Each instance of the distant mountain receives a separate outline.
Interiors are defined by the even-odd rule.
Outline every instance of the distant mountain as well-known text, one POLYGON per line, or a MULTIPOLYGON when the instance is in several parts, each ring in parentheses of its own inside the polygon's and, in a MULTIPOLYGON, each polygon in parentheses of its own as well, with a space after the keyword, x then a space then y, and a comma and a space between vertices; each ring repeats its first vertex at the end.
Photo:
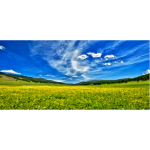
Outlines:
POLYGON ((77 85, 86 85, 93 84, 101 80, 90 80, 88 81, 84 81, 74 84, 77 85))
POLYGON ((101 81, 99 80, 89 80, 89 82, 94 83, 98 81, 101 81))

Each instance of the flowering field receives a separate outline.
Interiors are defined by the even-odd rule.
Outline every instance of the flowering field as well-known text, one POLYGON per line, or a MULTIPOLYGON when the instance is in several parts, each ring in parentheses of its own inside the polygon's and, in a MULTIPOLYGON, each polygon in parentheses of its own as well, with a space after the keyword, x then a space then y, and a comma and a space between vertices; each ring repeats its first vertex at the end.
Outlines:
POLYGON ((58 85, 60 86, 42 84, 40 85, 19 85, 21 86, 0 85, 0 109, 5 110, 11 109, 12 110, 16 109, 19 110, 29 110, 27 109, 35 110, 33 109, 42 110, 46 109, 50 110, 52 109, 59 110, 86 110, 84 109, 91 110, 103 110, 116 109, 120 110, 124 109, 128 110, 135 109, 149 109, 149 81, 141 81, 139 82, 133 82, 118 84, 91 85, 86 86, 64 85, 58 85))

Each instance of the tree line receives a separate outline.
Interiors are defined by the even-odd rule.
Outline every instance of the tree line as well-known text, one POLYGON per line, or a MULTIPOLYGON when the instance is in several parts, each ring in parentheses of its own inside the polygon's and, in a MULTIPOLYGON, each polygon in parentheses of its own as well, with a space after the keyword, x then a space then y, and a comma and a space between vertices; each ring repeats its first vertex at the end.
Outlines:
POLYGON ((85 82, 81 82, 76 85, 92 85, 90 84, 97 85, 106 84, 121 83, 126 83, 131 81, 135 81, 139 82, 140 80, 143 81, 149 80, 149 76, 150 74, 145 74, 147 75, 138 76, 140 77, 130 78, 121 79, 113 80, 100 80, 93 83, 89 81, 85 82))

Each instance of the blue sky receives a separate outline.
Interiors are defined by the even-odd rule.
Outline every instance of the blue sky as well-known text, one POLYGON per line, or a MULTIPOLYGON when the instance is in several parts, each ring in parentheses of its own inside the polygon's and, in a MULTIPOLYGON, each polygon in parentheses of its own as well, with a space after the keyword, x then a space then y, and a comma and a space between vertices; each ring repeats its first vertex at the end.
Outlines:
POLYGON ((99 79, 110 79, 131 78, 139 76, 146 73, 149 68, 149 41, 129 41, 109 40, 93 41, 95 40, 87 41, 75 41, 71 40, 69 41, 65 40, 61 41, 57 40, 58 41, 0 41, 0 71, 5 72, 33 77, 40 77, 52 80, 59 81, 66 83, 76 83, 82 81, 92 80, 99 79))

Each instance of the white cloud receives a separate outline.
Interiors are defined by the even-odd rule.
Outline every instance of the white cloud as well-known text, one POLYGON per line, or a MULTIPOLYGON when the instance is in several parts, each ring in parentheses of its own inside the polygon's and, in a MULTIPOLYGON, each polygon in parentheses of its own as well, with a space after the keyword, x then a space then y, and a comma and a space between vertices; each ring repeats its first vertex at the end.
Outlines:
POLYGON ((148 68, 146 71, 142 71, 142 75, 150 73, 150 70, 148 68))
POLYGON ((71 78, 67 78, 71 80, 73 79, 71 78))
POLYGON ((112 55, 107 55, 103 58, 107 58, 105 59, 110 58, 114 58, 116 56, 112 55))
POLYGON ((145 74, 146 72, 146 74, 150 73, 150 69, 147 69, 149 70, 146 70, 145 74))
POLYGON ((111 65, 111 63, 104 63, 104 65, 111 65))
POLYGON ((93 56, 92 57, 94 58, 97 57, 101 57, 102 53, 99 53, 95 54, 90 52, 86 54, 93 56))
POLYGON ((81 55, 76 58, 83 60, 87 58, 88 58, 88 56, 84 54, 85 55, 81 55))
POLYGON ((123 61, 120 62, 123 63, 123 61))
POLYGON ((4 50, 5 48, 6 47, 0 46, 0 50, 4 50))
POLYGON ((0 72, 10 73, 15 74, 20 74, 22 73, 18 73, 12 70, 1 70, 0 72))
POLYGON ((41 76, 42 76, 42 74, 38 75, 41 76))

